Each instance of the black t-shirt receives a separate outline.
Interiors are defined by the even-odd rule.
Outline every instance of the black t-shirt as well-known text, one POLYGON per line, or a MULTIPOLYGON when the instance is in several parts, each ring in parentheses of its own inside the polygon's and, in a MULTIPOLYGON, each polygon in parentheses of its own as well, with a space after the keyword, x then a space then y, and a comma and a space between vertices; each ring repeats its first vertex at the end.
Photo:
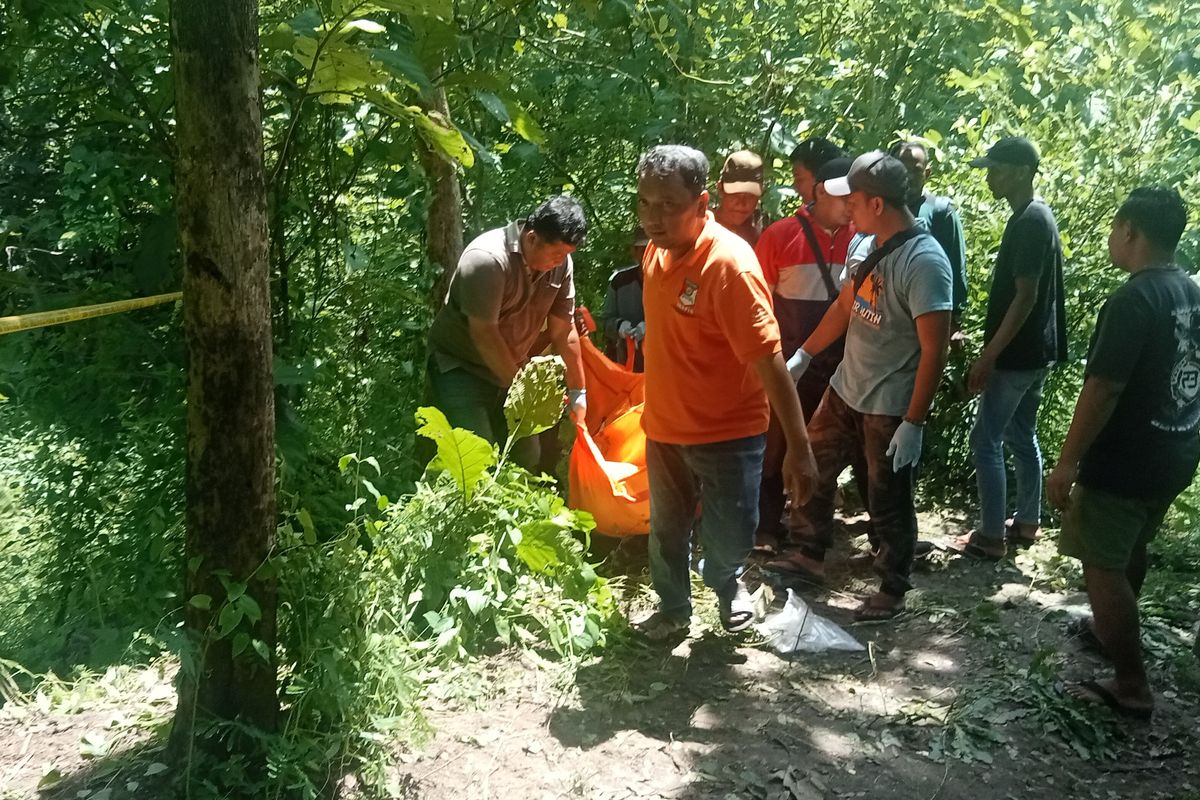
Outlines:
POLYGON ((1200 455, 1200 289, 1180 268, 1168 267, 1145 270, 1132 275, 1107 301, 1100 312, 1089 352, 1086 374, 1126 384, 1111 417, 1083 458, 1079 470, 1081 484, 1122 496, 1151 500, 1171 499, 1191 483, 1200 455))
POLYGON ((1062 248, 1054 215, 1045 203, 1035 199, 1011 216, 1006 226, 997 257, 985 322, 985 343, 994 336, 1016 294, 1016 277, 1036 278, 1038 287, 1035 304, 1019 331, 997 358, 996 365, 1000 369, 1023 370, 1038 369, 1067 358, 1067 345, 1064 301, 1062 248))

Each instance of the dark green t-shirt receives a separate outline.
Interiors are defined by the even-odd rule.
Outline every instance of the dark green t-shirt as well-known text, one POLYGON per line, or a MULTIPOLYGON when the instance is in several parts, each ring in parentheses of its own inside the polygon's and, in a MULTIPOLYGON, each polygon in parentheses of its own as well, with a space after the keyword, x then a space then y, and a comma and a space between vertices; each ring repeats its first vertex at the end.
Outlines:
POLYGON ((1124 497, 1152 500, 1170 500, 1191 483, 1200 455, 1200 288, 1176 266, 1146 270, 1136 273, 1104 303, 1089 350, 1087 374, 1125 384, 1112 416, 1085 455, 1079 468, 1081 484, 1124 497))
POLYGON ((965 305, 967 297, 967 288, 965 270, 966 250, 962 224, 957 210, 949 198, 926 193, 922 195, 918 203, 909 203, 909 208, 917 219, 942 247, 951 265, 953 285, 953 310, 956 315, 960 313, 965 305))
POLYGON ((1006 226, 996 261, 984 328, 985 343, 994 336, 1015 296, 1017 277, 1030 277, 1037 281, 1037 295, 1034 306, 1017 334, 997 358, 996 365, 1000 369, 1021 370, 1040 369, 1067 358, 1067 346, 1064 301, 1062 248, 1054 215, 1044 202, 1035 199, 1011 216, 1006 226))

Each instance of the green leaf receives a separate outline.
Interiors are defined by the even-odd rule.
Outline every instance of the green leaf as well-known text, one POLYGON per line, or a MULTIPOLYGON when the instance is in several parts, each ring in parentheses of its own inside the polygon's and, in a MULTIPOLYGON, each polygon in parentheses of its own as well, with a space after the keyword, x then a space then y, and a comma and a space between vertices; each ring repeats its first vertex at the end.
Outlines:
POLYGON ((193 607, 205 610, 209 610, 211 607, 211 603, 212 599, 210 595, 204 594, 198 594, 191 597, 188 602, 193 607))
POLYGON ((544 572, 549 568, 562 562, 564 553, 560 540, 562 528, 550 520, 539 520, 521 526, 522 537, 516 548, 517 555, 529 568, 537 572, 544 572))
POLYGON ((146 777, 150 777, 168 771, 168 766, 160 762, 152 762, 147 768, 145 774, 146 777))
POLYGON ((47 765, 44 769, 42 775, 37 784, 37 789, 40 790, 51 788, 63 780, 65 776, 63 772, 53 765, 47 765))
POLYGON ((339 472, 343 474, 346 472, 352 462, 357 461, 357 456, 354 454, 346 454, 339 459, 338 464, 339 472))
POLYGON ((530 359, 517 375, 506 397, 504 411, 511 439, 516 440, 541 433, 557 424, 562 417, 563 407, 565 366, 559 356, 540 356, 530 359))
POLYGON ((297 517, 304 531, 304 539, 305 543, 310 545, 315 544, 317 540, 315 526, 308 510, 302 508, 297 512, 297 517))
POLYGON ((244 615, 252 624, 256 624, 261 620, 262 616, 261 608, 255 599, 249 595, 244 595, 239 598, 238 602, 244 615))
POLYGON ((264 662, 270 664, 269 651, 265 642, 259 639, 253 639, 251 645, 255 651, 264 662))
POLYGON ((224 606, 219 614, 217 636, 219 638, 225 638, 239 625, 244 617, 244 612, 240 604, 231 603, 224 606))
POLYGON ((231 646, 233 656, 239 656, 250 646, 250 639, 249 635, 243 632, 238 632, 233 638, 231 646))
POLYGON ((504 104, 511 121, 514 131, 523 138, 533 144, 541 146, 547 141, 545 134, 536 121, 523 107, 511 100, 505 100, 504 104))
POLYGON ((462 164, 466 169, 474 166, 474 154, 460 131, 436 111, 423 112, 418 109, 413 119, 416 130, 429 145, 447 157, 462 164))
POLYGON ((458 486, 466 501, 470 501, 478 484, 488 468, 495 464, 496 459, 493 446, 483 438, 469 431, 451 427, 445 416, 439 409, 432 407, 420 407, 415 415, 419 424, 418 433, 433 440, 437 444, 438 454, 430 464, 431 468, 447 471, 458 486))

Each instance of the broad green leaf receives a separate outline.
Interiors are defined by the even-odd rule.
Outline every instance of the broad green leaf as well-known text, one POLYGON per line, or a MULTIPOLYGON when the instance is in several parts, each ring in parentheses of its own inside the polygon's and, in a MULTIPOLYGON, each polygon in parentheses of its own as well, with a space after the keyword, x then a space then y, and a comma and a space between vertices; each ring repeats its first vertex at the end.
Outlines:
POLYGON ((302 508, 297 512, 297 517, 304 531, 304 540, 306 544, 315 544, 317 540, 315 526, 308 510, 302 508))
POLYGON ((189 604, 200 609, 207 610, 211 608, 211 596, 206 594, 199 594, 192 596, 189 600, 189 604))
POLYGON ((562 359, 557 356, 540 356, 530 359, 517 375, 506 397, 504 409, 511 440, 517 440, 540 433, 559 423, 563 412, 564 380, 565 369, 562 359))
POLYGON ((418 434, 434 440, 439 452, 429 466, 433 468, 447 471, 458 486, 466 501, 470 501, 478 484, 488 468, 495 464, 496 457, 493 446, 483 438, 467 430, 451 427, 444 414, 436 407, 420 407, 415 415, 419 424, 418 434))
POLYGON ((537 572, 545 572, 547 568, 561 563, 564 552, 560 540, 562 528, 549 520, 540 520, 521 526, 522 535, 520 543, 516 547, 517 556, 531 569, 537 572))
POLYGON ((414 123, 417 131, 427 143, 447 157, 462 164, 466 169, 474 166, 474 153, 459 130, 436 111, 423 112, 418 109, 418 113, 414 115, 414 123))
POLYGON ((504 104, 514 130, 523 138, 532 143, 540 146, 546 142, 545 134, 536 121, 523 107, 511 100, 505 100, 504 104))

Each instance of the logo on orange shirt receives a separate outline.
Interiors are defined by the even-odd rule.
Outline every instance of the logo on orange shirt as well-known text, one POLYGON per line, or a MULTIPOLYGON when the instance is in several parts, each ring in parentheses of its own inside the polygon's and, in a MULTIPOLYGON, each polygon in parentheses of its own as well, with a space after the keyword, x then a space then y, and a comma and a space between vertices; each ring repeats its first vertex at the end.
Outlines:
POLYGON ((693 314, 699 288, 699 283, 685 278, 683 291, 679 295, 676 308, 680 312, 688 314, 693 314))

